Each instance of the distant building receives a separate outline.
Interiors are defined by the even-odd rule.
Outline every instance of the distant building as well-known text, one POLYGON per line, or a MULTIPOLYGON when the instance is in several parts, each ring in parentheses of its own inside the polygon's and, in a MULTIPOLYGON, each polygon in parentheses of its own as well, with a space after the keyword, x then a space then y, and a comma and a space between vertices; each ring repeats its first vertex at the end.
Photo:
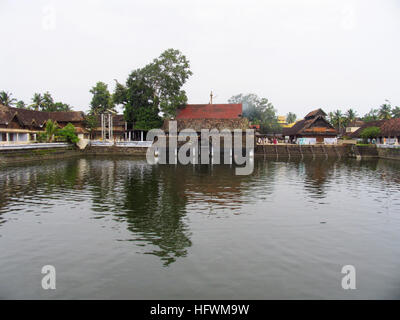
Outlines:
POLYGON ((0 144, 17 143, 28 143, 37 140, 37 134, 44 131, 48 120, 56 121, 61 128, 69 123, 73 124, 76 129, 76 132, 79 138, 88 138, 88 133, 84 125, 84 116, 83 112, 67 111, 69 112, 46 112, 15 108, 0 105, 0 144))
POLYGON ((298 121, 291 127, 284 128, 282 133, 291 143, 304 144, 337 144, 337 132, 335 128, 326 120, 326 113, 321 109, 317 109, 307 114, 303 120, 298 121))
POLYGON ((378 144, 399 145, 400 143, 400 118, 395 118, 387 120, 379 120, 367 122, 362 125, 359 129, 352 133, 350 137, 355 138, 361 138, 361 134, 364 129, 370 127, 374 126, 380 128, 380 135, 376 138, 378 144))
MULTIPOLYGON (((240 129, 244 130, 249 129, 249 121, 245 118, 242 117, 242 104, 189 104, 177 110, 177 114, 175 119, 177 122, 177 128, 178 132, 186 128, 190 128, 194 130, 199 134, 201 133, 201 129, 212 129, 214 128, 219 130, 226 129, 232 130, 236 129, 240 129)), ((168 131, 170 120, 165 120, 163 127, 164 130, 168 131)))
POLYGON ((359 120, 355 120, 347 124, 346 129, 345 131, 346 135, 350 134, 356 131, 361 127, 364 125, 364 121, 359 120))

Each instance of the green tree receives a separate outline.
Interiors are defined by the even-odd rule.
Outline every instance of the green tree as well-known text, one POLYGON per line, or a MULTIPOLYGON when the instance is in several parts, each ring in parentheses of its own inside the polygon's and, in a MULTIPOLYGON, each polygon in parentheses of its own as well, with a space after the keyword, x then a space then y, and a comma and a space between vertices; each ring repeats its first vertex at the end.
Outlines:
POLYGON ((361 134, 360 132, 360 137, 365 141, 367 141, 369 139, 377 138, 379 136, 380 132, 380 128, 375 126, 370 126, 372 127, 368 127, 362 130, 361 134))
POLYGON ((16 103, 15 107, 21 109, 27 109, 27 107, 24 101, 20 100, 16 103))
POLYGON ((347 120, 347 123, 350 123, 356 120, 357 118, 357 112, 350 108, 350 109, 347 110, 345 116, 347 120))
POLYGON ((58 125, 56 121, 53 122, 51 119, 48 119, 46 123, 45 131, 47 139, 47 142, 53 142, 54 138, 58 131, 58 125))
POLYGON ((142 74, 141 69, 137 69, 130 74, 126 82, 126 87, 117 82, 116 88, 113 97, 115 103, 123 105, 125 119, 130 125, 134 125, 135 129, 148 130, 162 126, 162 120, 159 114, 158 99, 154 92, 154 89, 149 82, 151 81, 142 74))
POLYGON ((28 106, 32 109, 38 111, 40 109, 42 109, 42 106, 44 102, 43 96, 39 93, 34 93, 34 95, 32 99, 32 104, 28 106))
POLYGON ((378 109, 374 109, 372 108, 367 114, 366 113, 362 119, 363 121, 367 122, 379 120, 379 111, 378 109))
POLYGON ((51 109, 47 111, 58 111, 56 112, 64 111, 64 112, 68 111, 72 111, 72 109, 69 104, 64 103, 60 102, 55 102, 51 107, 51 109))
POLYGON ((174 117, 176 113, 177 107, 187 104, 187 97, 186 93, 182 88, 186 81, 192 74, 189 62, 185 56, 179 50, 173 49, 167 49, 157 58, 140 70, 141 75, 143 76, 147 85, 152 86, 154 97, 154 101, 165 117, 174 117))
POLYGON ((42 103, 40 107, 41 111, 53 111, 54 100, 50 93, 47 91, 43 94, 42 103))
POLYGON ((391 106, 390 101, 386 100, 385 99, 386 103, 382 104, 379 109, 378 115, 380 119, 390 119, 391 117, 391 106))
POLYGON ((78 136, 76 135, 76 131, 74 126, 70 123, 68 123, 65 127, 59 130, 58 129, 57 135, 67 142, 76 144, 79 140, 78 136))
POLYGON ((17 100, 14 98, 12 98, 12 93, 11 93, 4 91, 0 91, 0 104, 1 104, 5 106, 12 107, 14 105, 17 100))
POLYGON ((392 117, 395 118, 400 118, 400 107, 397 106, 393 108, 391 112, 392 112, 392 117))
POLYGON ((332 125, 340 132, 342 128, 346 126, 347 122, 347 119, 343 114, 341 110, 338 109, 333 112, 330 112, 329 115, 329 120, 332 125))
POLYGON ((281 132, 281 127, 278 122, 276 112, 271 102, 270 102, 265 98, 260 98, 255 94, 248 94, 246 95, 240 94, 233 96, 227 101, 230 103, 242 103, 243 107, 243 116, 249 119, 252 123, 261 125, 261 132, 266 133, 276 133, 281 132))
POLYGON ((103 82, 97 82, 96 84, 90 91, 93 95, 90 105, 91 111, 90 109, 90 113, 95 114, 99 114, 111 111, 115 113, 114 107, 114 103, 111 95, 108 89, 108 85, 103 82))
POLYGON ((286 117, 286 122, 289 124, 295 122, 297 118, 297 115, 291 112, 289 112, 286 117))
POLYGON ((93 132, 98 126, 98 119, 97 115, 89 113, 85 115, 85 126, 88 130, 89 132, 90 138, 93 138, 93 132))

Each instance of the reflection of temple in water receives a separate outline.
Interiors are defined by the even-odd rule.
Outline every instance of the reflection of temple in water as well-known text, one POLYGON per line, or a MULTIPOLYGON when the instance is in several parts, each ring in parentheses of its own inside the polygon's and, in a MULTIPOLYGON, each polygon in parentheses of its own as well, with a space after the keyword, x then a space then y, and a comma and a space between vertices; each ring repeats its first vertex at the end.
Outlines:
POLYGON ((327 160, 321 161, 255 161, 253 174, 246 176, 236 176, 232 165, 150 165, 144 160, 101 158, 91 158, 72 159, 61 161, 49 161, 45 163, 4 167, 0 169, 0 224, 3 213, 11 211, 18 214, 18 210, 25 210, 31 202, 34 207, 43 206, 56 208, 58 200, 73 204, 81 202, 89 202, 91 217, 99 219, 110 217, 125 229, 125 223, 129 234, 125 240, 134 242, 143 253, 157 256, 167 265, 174 262, 177 258, 186 256, 188 248, 192 245, 188 211, 203 214, 210 214, 200 208, 212 208, 214 214, 240 214, 244 204, 267 200, 274 195, 275 181, 287 181, 293 179, 303 184, 310 197, 321 198, 325 197, 329 190, 330 183, 339 174, 341 179, 353 179, 355 173, 362 176, 364 172, 373 176, 386 184, 390 182, 400 183, 399 168, 393 165, 388 166, 386 162, 368 161, 364 162, 327 160))

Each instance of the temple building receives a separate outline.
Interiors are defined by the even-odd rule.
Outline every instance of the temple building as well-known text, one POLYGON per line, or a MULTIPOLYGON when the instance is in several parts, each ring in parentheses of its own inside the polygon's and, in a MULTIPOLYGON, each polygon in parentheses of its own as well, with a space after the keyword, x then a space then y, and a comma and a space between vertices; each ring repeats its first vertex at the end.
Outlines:
POLYGON ((326 113, 321 109, 317 109, 310 112, 306 115, 304 119, 296 122, 292 127, 288 128, 283 128, 283 134, 289 142, 293 143, 302 144, 337 144, 337 132, 335 128, 326 120, 326 113))
MULTIPOLYGON (((177 126, 178 132, 185 128, 189 128, 195 130, 200 135, 202 129, 219 129, 217 130, 228 129, 230 130, 239 129, 245 130, 250 128, 247 118, 242 118, 242 104, 190 104, 178 109, 175 120, 177 121, 177 126)), ((170 120, 164 120, 163 130, 168 131, 169 126, 168 125, 170 120)))
POLYGON ((65 126, 69 123, 73 124, 76 129, 76 132, 79 138, 88 138, 88 133, 85 128, 84 113, 72 111, 68 112, 48 112, 38 111, 16 108, 0 105, 0 144, 17 143, 29 143, 37 140, 37 134, 44 131, 48 120, 56 121, 59 127, 63 128, 65 126))
POLYGON ((380 133, 376 139, 376 144, 393 145, 400 145, 400 118, 392 118, 394 119, 372 121, 364 123, 361 127, 351 134, 351 138, 361 139, 361 134, 363 130, 369 127, 377 127, 380 129, 380 133))

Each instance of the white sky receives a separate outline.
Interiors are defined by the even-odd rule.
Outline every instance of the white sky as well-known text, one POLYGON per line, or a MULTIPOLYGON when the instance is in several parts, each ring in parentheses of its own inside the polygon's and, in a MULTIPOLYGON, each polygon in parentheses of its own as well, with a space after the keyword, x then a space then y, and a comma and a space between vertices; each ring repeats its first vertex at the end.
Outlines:
POLYGON ((14 1, 0 0, 1 41, 0 56, 0 89, 12 92, 15 97, 29 103, 34 92, 50 91, 55 99, 72 105, 75 110, 87 110, 91 97, 89 90, 98 81, 105 81, 113 90, 115 78, 124 83, 131 70, 143 66, 169 47, 181 50, 190 61, 193 74, 185 87, 190 103, 207 103, 211 88, 215 95, 214 103, 224 103, 234 94, 252 92, 269 99, 281 115, 291 111, 302 117, 310 110, 319 107, 326 110, 355 108, 361 116, 372 107, 377 107, 388 99, 395 105, 400 105, 400 0, 345 1, 339 0, 220 1, 216 0, 187 1, 14 1))

